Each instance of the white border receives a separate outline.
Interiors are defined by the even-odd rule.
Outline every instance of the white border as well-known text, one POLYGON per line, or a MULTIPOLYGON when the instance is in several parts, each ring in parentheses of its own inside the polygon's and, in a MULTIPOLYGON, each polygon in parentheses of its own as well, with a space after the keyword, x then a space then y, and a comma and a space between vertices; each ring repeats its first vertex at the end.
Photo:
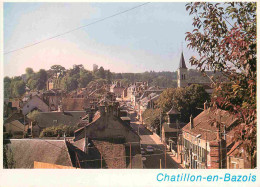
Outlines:
MULTIPOLYGON (((199 169, 195 170, 161 169, 163 170, 157 169, 120 169, 122 170, 114 169, 107 170, 101 169, 71 170, 55 170, 45 169, 40 170, 30 169, 5 169, 7 170, 0 169, 0 186, 38 186, 95 186, 160 186, 189 186, 193 185, 198 186, 235 186, 239 185, 246 186, 260 186, 260 178, 259 153, 257 156, 257 163, 258 169, 243 169, 229 170, 225 169, 219 170, 203 170, 199 169), (227 172, 232 174, 243 175, 255 174, 257 178, 256 182, 238 182, 234 183, 230 182, 199 182, 157 182, 156 177, 158 173, 166 173, 169 175, 175 175, 183 173, 188 173, 196 175, 200 174, 205 176, 210 174, 214 175, 218 174, 223 176, 227 172)), ((2 77, 2 81, 0 81, 1 91, 0 95, 1 101, 0 100, 1 105, 0 109, 2 124, 3 124, 3 50, 3 2, 17 2, 19 1, 7 0, 1 0, 0 5, 1 34, 0 37, 1 45, 0 43, 1 59, 0 77, 2 77)), ((47 0, 38 1, 26 0, 25 2, 74 2, 66 0, 61 1, 57 0, 53 1, 47 0)), ((0 168, 3 168, 2 155, 3 155, 2 148, 2 144, 1 142, 0 151, 0 168)), ((3 128, 1 124, 0 133, 0 138, 2 143, 2 137, 3 128)), ((79 0, 76 2, 103 2, 105 1, 87 1, 79 0)), ((186 1, 172 1, 166 0, 163 2, 188 2, 186 1)), ((257 90, 257 96, 259 96, 259 84, 257 90)), ((257 147, 259 150, 259 141, 257 138, 257 147)), ((126 2, 137 2, 139 1, 129 0, 126 2)), ((259 32, 259 15, 257 21, 259 32)), ((258 111, 257 117, 259 122, 260 117, 258 111)), ((120 2, 113 0, 105 2, 120 2)), ((259 6, 259 2, 256 9, 260 11, 259 6)), ((257 77, 258 81, 260 76, 258 73, 257 77)), ((259 41, 259 35, 258 33, 257 41, 259 41)), ((260 51, 258 46, 256 51, 260 51)), ((257 101, 258 107, 260 101, 257 101)), ((157 1, 148 1, 151 2, 159 2, 157 1)), ((257 132, 257 136, 259 136, 259 132, 257 132)), ((257 56, 259 59, 259 54, 257 56)), ((188 0, 193 1, 195 0, 188 0)))

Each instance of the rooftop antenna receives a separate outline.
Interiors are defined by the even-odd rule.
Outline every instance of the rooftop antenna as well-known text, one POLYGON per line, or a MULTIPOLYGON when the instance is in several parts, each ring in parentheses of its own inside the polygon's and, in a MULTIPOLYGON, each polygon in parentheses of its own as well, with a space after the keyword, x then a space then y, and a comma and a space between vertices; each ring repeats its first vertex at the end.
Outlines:
POLYGON ((181 42, 181 50, 183 53, 183 42, 181 42))

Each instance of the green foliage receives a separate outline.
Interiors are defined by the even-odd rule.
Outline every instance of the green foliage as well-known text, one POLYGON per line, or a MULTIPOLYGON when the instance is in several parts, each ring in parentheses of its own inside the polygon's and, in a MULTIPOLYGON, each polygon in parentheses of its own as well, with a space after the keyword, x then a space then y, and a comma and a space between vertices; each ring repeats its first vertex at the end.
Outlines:
POLYGON ((18 76, 13 78, 5 77, 4 80, 4 97, 7 98, 11 98, 18 97, 22 96, 25 92, 25 84, 22 80, 20 76, 18 76))
POLYGON ((78 83, 77 78, 73 77, 69 77, 68 76, 64 77, 61 81, 61 88, 66 91, 69 92, 78 88, 78 83))
POLYGON ((128 87, 131 82, 129 81, 131 80, 125 79, 121 79, 123 80, 119 80, 117 81, 121 81, 121 85, 125 87, 128 87))
POLYGON ((78 127, 76 126, 58 125, 60 126, 55 126, 46 128, 41 132, 40 137, 62 137, 64 134, 64 132, 66 136, 74 136, 74 131, 78 129, 78 127))
POLYGON ((143 114, 142 115, 143 120, 146 125, 150 128, 151 128, 151 127, 155 129, 158 128, 159 128, 160 124, 160 109, 158 108, 156 109, 149 109, 145 110, 143 114))
POLYGON ((197 116, 200 113, 205 101, 209 101, 209 99, 210 99, 208 94, 205 90, 203 86, 194 84, 184 88, 169 88, 163 91, 156 102, 157 107, 161 109, 163 111, 163 115, 169 111, 173 106, 179 111, 180 111, 182 115, 181 120, 184 122, 188 121, 189 118, 192 113, 193 117, 197 116))
POLYGON ((104 69, 102 66, 98 69, 99 70, 95 72, 95 75, 98 77, 96 78, 105 79, 106 78, 106 74, 104 69))
POLYGON ((169 111, 173 105, 173 96, 176 89, 172 88, 168 88, 162 92, 159 97, 157 101, 156 100, 156 105, 160 108, 162 109, 163 113, 165 113, 169 111))
POLYGON ((36 120, 38 115, 39 115, 39 111, 35 110, 33 111, 28 114, 27 115, 28 118, 34 121, 36 120))
POLYGON ((33 79, 29 79, 27 83, 27 85, 30 89, 31 90, 35 90, 37 87, 37 82, 38 84, 37 80, 33 79))
POLYGON ((190 114, 194 117, 195 117, 200 113, 201 113, 204 107, 204 103, 210 99, 209 95, 208 94, 203 87, 204 86, 194 84, 184 88, 177 88, 173 95, 173 105, 177 110, 181 112, 181 119, 184 123, 189 121, 190 114))
POLYGON ((9 150, 6 144, 4 144, 3 147, 3 164, 4 168, 8 169, 6 168, 10 168, 9 169, 15 168, 15 162, 12 150, 10 148, 9 150))
POLYGON ((32 73, 26 77, 28 78, 27 81, 27 86, 32 90, 42 90, 46 88, 46 82, 48 78, 48 74, 47 73, 44 69, 40 69, 39 72, 35 73, 34 73, 30 71, 32 73))
POLYGON ((48 78, 47 76, 47 72, 43 69, 40 69, 38 73, 36 74, 37 84, 37 88, 38 90, 42 90, 46 88, 46 82, 48 78))
POLYGON ((196 28, 191 32, 186 32, 186 39, 189 43, 188 46, 198 52, 200 56, 199 60, 194 57, 190 59, 190 63, 196 65, 196 67, 202 71, 209 69, 222 72, 227 78, 231 84, 231 87, 225 85, 221 82, 216 82, 215 86, 216 88, 215 97, 212 101, 212 104, 216 103, 219 108, 227 110, 237 115, 241 123, 246 124, 240 130, 246 132, 241 137, 247 146, 248 153, 249 152, 253 158, 256 152, 256 40, 256 2, 241 2, 237 3, 233 2, 229 2, 224 4, 207 2, 197 3, 188 3, 185 8, 189 11, 190 15, 194 15, 193 26, 196 28))
POLYGON ((34 72, 32 68, 28 67, 28 69, 27 67, 25 71, 26 73, 28 79, 34 72))
POLYGON ((80 88, 84 88, 93 80, 93 76, 92 73, 84 69, 81 69, 80 72, 80 77, 78 81, 78 87, 80 88))
POLYGON ((11 89, 10 84, 11 86, 11 79, 9 77, 5 77, 4 80, 4 98, 8 98, 12 95, 10 95, 11 89))
POLYGON ((57 74, 58 73, 63 74, 65 71, 66 70, 63 66, 59 65, 52 65, 54 66, 50 66, 52 67, 50 68, 53 72, 57 74))
POLYGON ((21 97, 25 92, 25 83, 21 80, 19 81, 12 81, 11 86, 12 96, 15 97, 21 97))

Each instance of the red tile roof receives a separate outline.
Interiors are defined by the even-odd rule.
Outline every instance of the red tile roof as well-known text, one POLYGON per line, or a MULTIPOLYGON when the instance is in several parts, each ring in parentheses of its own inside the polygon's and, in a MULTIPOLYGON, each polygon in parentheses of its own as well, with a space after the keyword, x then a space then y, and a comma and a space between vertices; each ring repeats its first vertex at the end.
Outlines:
POLYGON ((227 125, 226 126, 227 129, 229 127, 237 121, 237 118, 233 115, 226 111, 218 109, 214 109, 210 108, 206 110, 205 110, 198 115, 198 116, 193 119, 193 124, 194 124, 192 129, 190 129, 190 122, 182 128, 182 130, 191 134, 195 136, 201 134, 200 138, 205 140, 207 135, 207 141, 212 141, 216 139, 217 137, 218 128, 216 126, 216 122, 227 125))
POLYGON ((100 140, 92 140, 92 141, 94 145, 102 155, 102 157, 104 160, 108 168, 118 169, 121 168, 126 168, 126 156, 125 145, 123 144, 119 144, 108 141, 100 140))
POLYGON ((227 154, 229 156, 235 156, 233 154, 234 150, 238 148, 242 143, 242 141, 239 141, 237 142, 233 145, 231 149, 227 154))
POLYGON ((82 111, 89 107, 89 100, 88 100, 84 98, 63 98, 62 101, 62 106, 65 112, 66 111, 82 111))

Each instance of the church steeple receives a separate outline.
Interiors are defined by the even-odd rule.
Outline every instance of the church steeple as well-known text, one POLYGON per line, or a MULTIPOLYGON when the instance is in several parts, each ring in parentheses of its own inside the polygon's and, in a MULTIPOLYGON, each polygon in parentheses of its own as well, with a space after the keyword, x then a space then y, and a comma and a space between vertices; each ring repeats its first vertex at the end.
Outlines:
POLYGON ((183 52, 182 51, 179 65, 178 72, 178 87, 186 87, 188 84, 187 80, 188 78, 188 74, 187 69, 184 58, 183 52))
POLYGON ((179 68, 187 69, 184 58, 183 52, 182 51, 179 65, 179 68))

